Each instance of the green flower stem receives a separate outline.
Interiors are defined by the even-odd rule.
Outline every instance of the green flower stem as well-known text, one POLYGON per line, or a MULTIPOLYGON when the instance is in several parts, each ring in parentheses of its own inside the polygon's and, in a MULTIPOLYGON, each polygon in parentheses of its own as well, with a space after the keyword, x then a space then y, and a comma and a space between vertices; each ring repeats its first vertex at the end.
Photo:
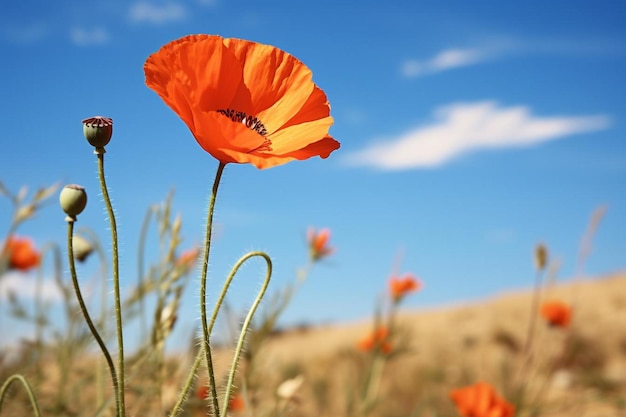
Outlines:
MULTIPOLYGON (((104 341, 107 337, 107 313, 106 296, 108 292, 107 273, 107 262, 106 255, 99 241, 98 235, 90 228, 83 227, 79 230, 80 232, 90 236, 90 242, 93 246, 95 251, 98 255, 100 265, 101 283, 101 287, 100 314, 99 323, 101 327, 101 335, 104 341)), ((99 361, 96 371, 96 403, 98 408, 102 407, 105 401, 104 384, 104 364, 99 361)))
POLYGON ((188 393, 195 378, 197 369, 199 368, 201 362, 204 355, 203 348, 205 347, 201 346, 199 350, 193 363, 187 378, 179 395, 178 399, 176 403, 172 409, 169 417, 177 417, 182 410, 182 405, 184 401, 187 397, 188 393))
POLYGON ((112 257, 115 310, 118 347, 118 366, 119 378, 118 391, 119 407, 118 412, 121 417, 125 417, 125 387, 124 352, 120 288, 119 269, 119 264, 117 228, 114 212, 111 203, 106 184, 104 172, 104 149, 100 152, 96 151, 98 159, 98 170, 101 188, 108 214, 111 229, 113 254, 112 257))
POLYGON ((239 360, 245 339, 247 333, 251 324, 252 319, 266 291, 269 284, 272 272, 272 262, 270 256, 263 252, 250 252, 240 259, 232 270, 227 282, 228 285, 238 270, 245 261, 253 257, 258 256, 263 257, 267 264, 267 270, 265 279, 262 286, 249 311, 243 324, 233 358, 231 369, 228 379, 224 396, 224 407, 227 407, 239 360))
POLYGON ((365 396, 363 400, 361 411, 361 416, 367 416, 371 412, 377 401, 382 379, 382 376, 387 359, 386 355, 381 352, 376 352, 368 374, 365 392, 365 396))
POLYGON ((210 199, 209 206, 206 230, 204 258, 202 266, 200 294, 200 302, 202 329, 202 350, 204 353, 210 381, 214 416, 219 417, 219 407, 215 383, 215 379, 210 347, 210 332, 207 320, 206 307, 206 284, 212 234, 213 217, 216 198, 222 174, 226 164, 221 161, 218 166, 213 185, 210 199))
MULTIPOLYGON (((272 267, 271 260, 268 255, 263 252, 250 252, 242 257, 231 270, 223 286, 214 308, 208 328, 208 333, 211 334, 213 328, 229 287, 235 275, 244 262, 253 257, 260 256, 264 258, 268 265, 268 270, 265 281, 262 288, 254 302, 243 327, 246 331, 249 327, 251 318, 255 311, 266 290, 271 274, 272 267)), ((182 404, 188 393, 195 377, 195 374, 200 365, 204 353, 203 351, 204 345, 202 345, 195 359, 177 402, 172 411, 170 417, 176 417, 182 409, 182 404)), ((241 351, 241 347, 236 352, 235 359, 239 358, 241 351)), ((245 337, 244 329, 242 331, 243 337, 245 337)), ((240 344, 242 339, 240 336, 240 344)))
POLYGON ((119 396, 119 380, 111 357, 90 316, 83 299, 78 282, 73 253, 73 242, 72 238, 73 234, 73 221, 68 221, 68 237, 67 241, 68 249, 68 256, 71 275, 74 288, 80 308, 87 324, 96 341, 101 349, 109 367, 116 396, 117 416, 120 417, 120 412, 121 402, 119 396))
MULTIPOLYGON (((378 399, 383 374, 388 357, 386 353, 382 352, 382 345, 384 342, 383 340, 379 346, 375 346, 374 356, 367 374, 364 386, 361 409, 361 415, 366 416, 372 411, 378 399)), ((400 300, 392 300, 388 312, 386 326, 389 333, 388 337, 390 340, 395 330, 395 319, 400 300)), ((382 317, 380 312, 377 307, 374 323, 374 331, 382 327, 382 317)))
POLYGON ((7 390, 11 384, 15 381, 21 382, 25 389, 29 397, 30 402, 33 408, 34 413, 35 417, 40 417, 40 412, 38 404, 32 389, 30 385, 27 381, 22 375, 18 374, 14 374, 9 377, 4 383, 0 389, 0 412, 1 410, 5 395, 7 390))

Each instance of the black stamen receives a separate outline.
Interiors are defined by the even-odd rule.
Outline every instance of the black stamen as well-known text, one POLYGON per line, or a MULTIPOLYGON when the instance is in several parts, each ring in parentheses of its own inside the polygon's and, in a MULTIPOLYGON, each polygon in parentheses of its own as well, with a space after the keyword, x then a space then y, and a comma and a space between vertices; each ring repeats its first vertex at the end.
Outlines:
POLYGON ((245 112, 240 111, 236 111, 232 109, 226 108, 228 109, 220 109, 216 111, 221 114, 229 118, 234 122, 242 123, 248 128, 254 131, 263 136, 267 136, 267 131, 263 123, 256 117, 247 115, 245 112))

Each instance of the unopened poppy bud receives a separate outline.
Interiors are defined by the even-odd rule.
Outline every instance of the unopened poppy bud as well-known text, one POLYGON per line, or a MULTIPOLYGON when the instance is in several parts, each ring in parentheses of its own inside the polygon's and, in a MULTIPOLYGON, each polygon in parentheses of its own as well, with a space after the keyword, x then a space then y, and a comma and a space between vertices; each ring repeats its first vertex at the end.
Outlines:
POLYGON ((68 216, 65 220, 74 221, 76 220, 76 216, 82 212, 86 206, 87 202, 87 195, 83 187, 75 184, 66 185, 61 192, 59 198, 61 207, 68 216))
POLYGON ((542 244, 538 244, 535 250, 535 265, 538 271, 540 271, 544 270, 547 265, 548 258, 548 254, 546 246, 542 244))
POLYGON ((93 252, 94 248, 92 244, 86 239, 79 235, 73 235, 72 239, 73 251, 74 258, 81 262, 85 261, 89 255, 93 252))
POLYGON ((113 120, 110 118, 99 116, 92 117, 82 120, 83 126, 83 132, 86 139, 92 146, 96 147, 96 151, 103 151, 104 146, 108 144, 112 136, 112 130, 113 120))

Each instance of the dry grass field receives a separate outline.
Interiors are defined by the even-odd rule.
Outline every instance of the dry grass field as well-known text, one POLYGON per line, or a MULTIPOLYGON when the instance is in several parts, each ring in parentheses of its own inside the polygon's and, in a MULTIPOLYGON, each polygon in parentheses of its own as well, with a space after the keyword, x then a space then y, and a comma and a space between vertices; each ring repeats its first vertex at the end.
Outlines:
MULTIPOLYGON (((499 295, 482 301, 421 311, 404 311, 397 316, 399 353, 390 356, 384 373, 379 404, 373 415, 387 416, 457 415, 449 398, 449 389, 482 380, 492 383, 505 395, 515 379, 527 330, 531 304, 531 291, 521 291, 499 295)), ((571 326, 566 329, 550 327, 542 321, 537 322, 534 344, 534 354, 526 380, 533 409, 520 410, 517 415, 568 416, 626 416, 626 273, 602 278, 579 280, 546 288, 542 291, 541 300, 557 298, 572 304, 574 311, 571 326)), ((282 333, 272 338, 260 355, 264 360, 257 371, 262 377, 264 387, 275 387, 285 379, 302 373, 305 382, 298 394, 299 401, 292 414, 296 416, 345 416, 348 391, 355 388, 367 358, 356 350, 356 343, 373 328, 371 320, 355 323, 298 329, 282 333)), ((272 397, 271 388, 263 391, 263 398, 272 397)))
MULTIPOLYGON (((525 406, 517 408, 516 416, 564 416, 614 417, 626 415, 626 273, 606 277, 578 280, 542 289, 541 300, 557 298, 572 304, 574 312, 569 328, 552 328, 539 319, 535 332, 533 354, 529 361, 522 353, 530 315, 531 291, 512 292, 475 302, 420 311, 399 310, 392 352, 386 356, 376 403, 368 414, 372 416, 458 416, 457 410, 448 395, 452 389, 482 381, 490 382, 510 402, 522 368, 527 392, 525 406)), ((326 417, 361 415, 354 403, 367 372, 372 355, 357 348, 357 342, 372 330, 372 320, 366 319, 360 322, 306 327, 276 332, 256 354, 254 366, 243 360, 238 376, 248 375, 245 385, 239 379, 240 396, 244 398, 244 410, 230 412, 234 415, 326 417), (279 399, 275 391, 283 381, 301 375, 303 383, 290 400, 279 399)), ((52 403, 61 382, 56 364, 43 367, 37 393, 44 415, 92 416, 94 398, 93 359, 85 359, 74 365, 72 380, 66 382, 70 407, 56 409, 52 403)), ((154 400, 154 391, 141 390, 143 379, 147 388, 154 376, 147 371, 131 377, 127 403, 130 415, 162 415, 149 406, 154 400)), ((161 395, 163 405, 172 404, 191 357, 170 357, 167 362, 167 377, 161 395)), ((26 396, 14 387, 5 401, 0 416, 32 416, 26 405, 26 396)), ((227 372, 232 349, 216 349, 215 358, 218 380, 227 372)), ((206 415, 206 407, 198 398, 192 398, 185 406, 185 415, 206 415)), ((10 369, 2 369, 2 377, 6 377, 10 369)))

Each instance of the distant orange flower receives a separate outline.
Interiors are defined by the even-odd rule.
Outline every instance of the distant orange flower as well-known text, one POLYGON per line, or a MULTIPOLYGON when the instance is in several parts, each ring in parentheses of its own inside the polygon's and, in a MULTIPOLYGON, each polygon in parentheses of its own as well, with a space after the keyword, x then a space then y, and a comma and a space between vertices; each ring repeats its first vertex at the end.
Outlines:
POLYGON ((40 253, 34 247, 32 242, 29 238, 11 237, 8 238, 5 244, 6 252, 8 255, 8 263, 9 269, 15 269, 23 271, 26 271, 39 265, 40 259, 40 253))
POLYGON ((368 352, 374 350, 379 350, 386 355, 392 351, 392 346, 389 340, 389 329, 385 327, 377 327, 371 334, 364 338, 359 341, 357 345, 360 350, 368 352))
POLYGON ((312 227, 307 232, 307 239, 309 246, 309 250, 312 261, 316 261, 328 256, 334 252, 334 248, 328 247, 328 242, 330 238, 330 229, 322 229, 316 232, 312 227))
POLYGON ((570 306, 560 301, 556 300, 550 300, 552 301, 547 301, 542 304, 540 311, 541 316, 552 326, 559 327, 566 327, 570 325, 572 314, 572 310, 570 306))
POLYGON ((209 392, 208 387, 206 384, 202 384, 197 387, 196 392, 196 397, 201 400, 204 400, 209 398, 209 392))
POLYGON ((238 393, 231 397, 228 404, 228 410, 231 411, 236 412, 243 411, 245 408, 245 402, 242 396, 238 393))
POLYGON ((392 298, 396 303, 400 300, 406 295, 412 292, 418 291, 422 285, 412 274, 406 274, 402 277, 391 277, 389 281, 389 288, 392 298))
POLYGON ((245 40, 209 35, 190 35, 168 43, 148 58, 144 66, 146 82, 186 124, 201 147, 222 163, 250 163, 259 168, 268 168, 296 160, 303 160, 314 156, 327 157, 341 145, 327 134, 333 122, 326 94, 313 82, 311 70, 293 56, 275 47, 245 40))
POLYGON ((513 417, 515 412, 514 406, 498 395, 495 389, 489 384, 485 382, 478 382, 476 384, 462 388, 451 390, 450 397, 456 405, 459 414, 465 417, 513 417))
POLYGON ((176 265, 186 268, 191 268, 196 261, 200 252, 200 248, 194 248, 185 251, 178 257, 176 261, 176 265))

